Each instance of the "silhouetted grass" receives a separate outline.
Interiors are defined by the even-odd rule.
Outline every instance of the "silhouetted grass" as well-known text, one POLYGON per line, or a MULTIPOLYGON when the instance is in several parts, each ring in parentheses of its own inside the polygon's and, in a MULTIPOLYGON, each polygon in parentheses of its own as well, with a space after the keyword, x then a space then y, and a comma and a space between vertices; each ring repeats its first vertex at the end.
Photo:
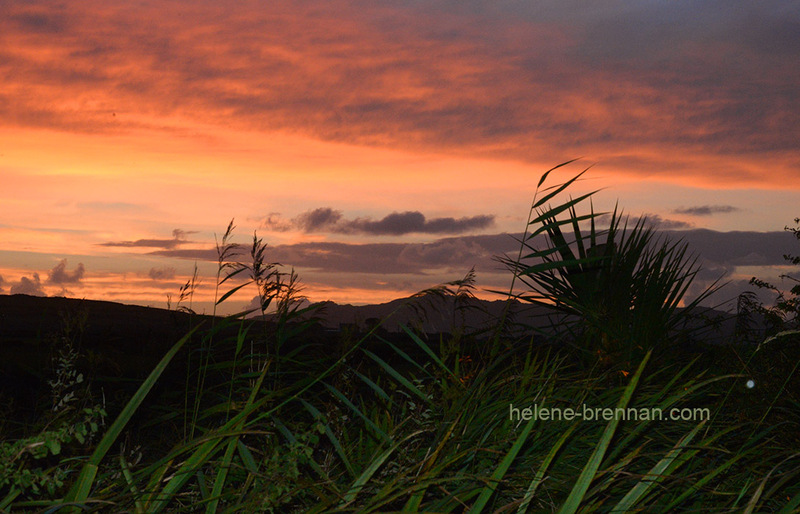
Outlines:
MULTIPOLYGON (((800 408, 789 385, 793 368, 773 388, 749 390, 742 385, 761 355, 743 347, 700 352, 692 358, 670 354, 669 344, 687 313, 676 308, 696 270, 681 246, 658 240, 640 223, 620 231, 616 212, 606 233, 597 230, 593 212, 579 217, 574 208, 588 196, 543 208, 575 180, 550 188, 534 204, 528 234, 546 234, 552 245, 539 249, 526 235, 519 258, 506 261, 518 281, 531 287, 534 293, 514 295, 556 306, 571 316, 550 332, 510 337, 504 316, 491 333, 466 333, 455 317, 453 334, 437 340, 407 328, 402 334, 384 334, 379 327, 336 341, 315 336, 313 312, 298 306, 298 277, 267 261, 268 249, 255 234, 246 265, 235 260, 243 254, 231 242, 232 222, 219 245, 218 305, 240 289, 256 287, 261 302, 255 321, 244 313, 200 322, 173 346, 100 436, 65 459, 50 446, 44 455, 21 458, 26 448, 7 441, 0 508, 12 511, 205 512, 658 512, 691 511, 794 512, 800 505, 800 458, 794 438, 800 408), (523 419, 524 407, 592 409, 700 409, 709 419, 677 420, 567 420, 523 419), (39 457, 59 471, 63 484, 50 490, 35 489, 21 478, 39 457), (172 374, 168 389, 148 403, 153 388, 172 374), (561 227, 572 229, 574 241, 567 241, 561 227), (579 226, 590 222, 588 237, 579 226)), ((426 291, 459 304, 470 297, 475 277, 471 271, 464 279, 426 291)), ((41 431, 23 444, 47 440, 41 431)), ((191 282, 181 291, 184 299, 191 299, 191 282)))

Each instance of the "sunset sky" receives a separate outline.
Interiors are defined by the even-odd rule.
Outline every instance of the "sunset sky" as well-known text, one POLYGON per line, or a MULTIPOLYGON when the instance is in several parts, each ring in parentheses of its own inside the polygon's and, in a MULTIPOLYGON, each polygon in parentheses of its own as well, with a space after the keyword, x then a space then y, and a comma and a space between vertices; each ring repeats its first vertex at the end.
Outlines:
MULTIPOLYGON (((623 2, 531 1, 309 1, 55 2, 0 0, 0 292, 68 296, 164 307, 198 265, 202 281, 195 303, 208 311, 216 267, 214 241, 234 218, 236 242, 249 243, 255 230, 270 245, 269 259, 297 269, 309 299, 354 303, 384 302, 464 275, 474 264, 480 289, 507 288, 511 278, 491 257, 516 248, 510 235, 522 231, 536 184, 543 171, 569 159, 582 158, 554 178, 563 180, 593 165, 575 192, 601 188, 594 206, 612 210, 616 201, 632 216, 646 215, 674 237, 684 237, 703 258, 702 281, 723 277, 732 283, 718 300, 736 295, 753 274, 775 281, 785 271, 783 253, 800 253, 799 245, 783 228, 800 215, 800 6, 788 1, 623 2)), ((255 292, 241 291, 231 302, 231 308, 247 305, 255 292)))

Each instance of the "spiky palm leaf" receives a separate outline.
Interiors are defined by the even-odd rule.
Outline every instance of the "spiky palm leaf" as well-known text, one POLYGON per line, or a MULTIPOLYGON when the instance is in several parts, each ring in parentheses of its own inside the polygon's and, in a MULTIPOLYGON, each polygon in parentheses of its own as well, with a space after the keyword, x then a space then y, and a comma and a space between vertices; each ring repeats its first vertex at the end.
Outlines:
POLYGON ((698 271, 696 259, 688 254, 688 246, 681 241, 673 242, 657 235, 644 217, 629 226, 629 219, 621 215, 615 206, 607 228, 598 229, 599 214, 591 206, 588 214, 578 215, 577 206, 591 198, 593 192, 553 205, 544 205, 544 200, 551 200, 581 176, 583 172, 563 184, 550 187, 555 190, 534 203, 519 257, 515 260, 507 257, 500 259, 529 290, 515 296, 519 299, 552 308, 563 314, 571 331, 579 333, 587 349, 621 357, 628 361, 650 349, 659 347, 682 326, 698 305, 718 288, 715 283, 689 302, 684 304, 684 298, 698 271), (588 221, 589 230, 580 227, 588 221))

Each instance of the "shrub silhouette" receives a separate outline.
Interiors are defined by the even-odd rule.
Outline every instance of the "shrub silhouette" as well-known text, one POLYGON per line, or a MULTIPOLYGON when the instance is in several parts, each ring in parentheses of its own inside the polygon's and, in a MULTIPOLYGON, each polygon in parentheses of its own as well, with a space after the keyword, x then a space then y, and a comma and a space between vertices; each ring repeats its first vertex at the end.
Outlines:
POLYGON ((591 198, 595 191, 552 205, 546 205, 581 177, 588 168, 564 183, 542 189, 551 171, 569 163, 565 163, 545 172, 538 185, 517 259, 505 257, 500 259, 529 290, 515 296, 521 300, 553 308, 564 315, 557 323, 590 352, 629 362, 651 349, 658 350, 679 330, 688 327, 687 322, 699 304, 718 288, 715 282, 691 301, 684 304, 684 297, 699 270, 695 257, 689 256, 687 244, 657 236, 643 216, 632 225, 615 209, 611 214, 608 228, 598 229, 601 213, 595 213, 592 205, 587 214, 578 214, 577 207, 591 198), (588 222, 588 230, 581 228, 588 222))

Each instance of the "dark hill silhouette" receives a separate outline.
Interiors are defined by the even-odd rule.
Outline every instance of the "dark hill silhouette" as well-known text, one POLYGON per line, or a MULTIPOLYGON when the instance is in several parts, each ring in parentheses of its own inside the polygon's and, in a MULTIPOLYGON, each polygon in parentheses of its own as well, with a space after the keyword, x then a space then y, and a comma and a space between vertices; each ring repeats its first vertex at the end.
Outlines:
MULTIPOLYGON (((19 415, 36 419, 37 411, 48 407, 36 404, 49 395, 47 381, 53 377, 54 361, 64 340, 71 340, 81 356, 80 369, 89 372, 95 390, 107 395, 129 396, 175 342, 201 321, 209 322, 211 317, 168 310, 110 302, 53 297, 18 295, 0 295, 0 398, 13 399, 14 409, 28 412, 19 415)), ((429 294, 375 305, 356 306, 322 302, 310 311, 319 321, 315 328, 302 333, 303 341, 336 345, 354 335, 363 334, 380 323, 377 333, 401 345, 405 342, 414 350, 407 335, 399 333, 402 325, 429 335, 458 332, 475 335, 478 340, 492 336, 508 303, 502 300, 488 301, 469 298, 458 302, 451 296, 429 294)), ((531 327, 546 328, 549 324, 549 309, 513 301, 508 307, 508 330, 515 334, 531 333, 531 327)), ((722 319, 721 324, 701 332, 702 342, 721 343, 733 337, 735 322, 730 315, 708 309, 705 317, 722 319)), ((170 378, 181 387, 185 366, 171 366, 170 378)), ((692 349, 679 342, 678 350, 692 349)))
MULTIPOLYGON (((194 315, 185 312, 102 301, 54 297, 39 297, 18 294, 0 296, 0 362, 14 356, 15 350, 31 351, 31 345, 44 349, 68 334, 82 349, 110 354, 121 352, 130 358, 131 354, 144 356, 157 361, 166 349, 202 318, 210 320, 210 316, 194 315)), ((508 303, 504 300, 489 301, 471 298, 456 302, 454 298, 429 294, 380 304, 357 306, 325 302, 315 303, 313 313, 324 331, 333 332, 348 329, 362 331, 380 322, 383 330, 389 332, 401 332, 401 324, 425 333, 478 332, 494 329, 508 303)), ((519 331, 529 327, 547 327, 550 314, 548 309, 515 301, 509 306, 508 319, 519 331)), ((735 322, 729 314, 707 308, 705 316, 723 321, 706 335, 716 343, 732 336, 735 322)))

